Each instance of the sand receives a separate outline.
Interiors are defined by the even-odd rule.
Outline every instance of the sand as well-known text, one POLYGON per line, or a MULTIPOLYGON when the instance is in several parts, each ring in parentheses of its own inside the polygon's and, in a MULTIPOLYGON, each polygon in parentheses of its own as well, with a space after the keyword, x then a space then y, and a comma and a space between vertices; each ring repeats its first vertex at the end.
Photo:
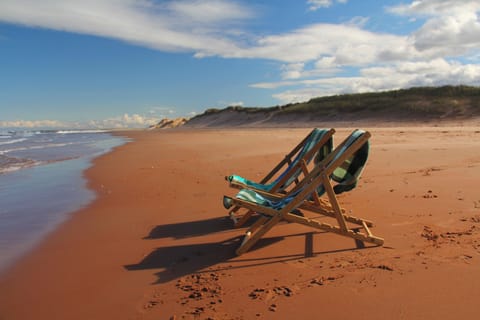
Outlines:
MULTIPOLYGON (((235 173, 254 179, 262 176, 308 133, 310 129, 175 130, 130 132, 124 133, 135 140, 95 160, 93 167, 86 172, 90 187, 99 194, 95 202, 78 212, 0 278, 0 319, 316 319, 322 317, 326 319, 444 319, 477 318, 480 292, 480 195, 477 188, 480 177, 480 128, 460 127, 367 128, 372 133, 370 158, 358 187, 353 191, 340 196, 340 204, 355 215, 375 221, 374 234, 385 238, 385 246, 358 248, 353 240, 329 233, 320 233, 304 226, 282 223, 271 230, 252 250, 241 256, 235 256, 234 252, 245 229, 233 229, 221 202, 222 196, 236 194, 223 179, 225 175, 235 173)), ((340 142, 351 130, 337 128, 336 143, 340 142)))

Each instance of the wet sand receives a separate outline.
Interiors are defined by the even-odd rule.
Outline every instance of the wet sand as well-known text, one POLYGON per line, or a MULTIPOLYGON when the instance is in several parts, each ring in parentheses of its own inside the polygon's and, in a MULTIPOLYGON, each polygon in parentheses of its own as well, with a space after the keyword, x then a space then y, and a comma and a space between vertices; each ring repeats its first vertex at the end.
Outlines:
MULTIPOLYGON (((234 253, 245 229, 233 229, 221 202, 222 196, 236 194, 224 180, 224 176, 233 173, 255 179, 261 177, 312 129, 177 130, 134 132, 124 133, 135 140, 97 159, 86 175, 99 197, 90 206, 76 213, 33 251, 0 278, 0 319, 317 319, 344 319, 351 316, 360 319, 441 319, 476 318, 478 313, 477 301, 480 294, 480 195, 477 190, 480 179, 480 127, 440 127, 384 128, 366 128, 372 133, 370 157, 357 189, 339 197, 341 205, 355 215, 375 222, 373 233, 386 239, 384 246, 359 248, 353 240, 333 234, 321 233, 301 225, 283 223, 274 228, 250 251, 239 257, 234 253)), ((335 140, 338 144, 351 130, 336 128, 335 140)))

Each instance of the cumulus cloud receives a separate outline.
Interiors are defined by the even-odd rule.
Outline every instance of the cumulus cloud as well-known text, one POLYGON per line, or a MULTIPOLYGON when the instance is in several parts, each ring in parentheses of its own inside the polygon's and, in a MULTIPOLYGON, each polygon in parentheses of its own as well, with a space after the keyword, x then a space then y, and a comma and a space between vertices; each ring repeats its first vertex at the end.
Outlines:
POLYGON ((72 127, 70 123, 63 122, 55 120, 15 120, 13 121, 0 121, 0 127, 9 128, 67 128, 72 127))
POLYGON ((30 129, 39 128, 46 128, 61 129, 65 128, 72 129, 97 129, 142 128, 147 127, 158 122, 161 118, 136 114, 130 114, 126 113, 122 115, 100 120, 92 120, 84 122, 61 121, 55 120, 37 120, 33 121, 29 120, 0 121, 0 128, 26 128, 30 129))
POLYGON ((292 63, 306 62, 319 59, 325 56, 330 56, 335 57, 336 64, 343 65, 358 65, 378 61, 378 57, 385 52, 392 52, 410 50, 409 54, 415 54, 408 43, 408 37, 389 34, 376 33, 365 30, 355 25, 329 24, 314 24, 283 34, 266 36, 259 39, 256 45, 249 48, 248 52, 243 53, 246 57, 272 59, 292 63))
POLYGON ((479 16, 473 12, 464 12, 463 14, 451 15, 429 19, 418 31, 413 34, 415 41, 415 46, 418 50, 425 51, 430 50, 438 52, 439 55, 459 55, 467 52, 471 49, 477 49, 480 44, 480 23, 479 16))
POLYGON ((411 37, 416 49, 423 52, 427 52, 431 55, 443 56, 447 55, 454 56, 464 54, 472 50, 477 50, 480 43, 480 16, 479 18, 480 5, 480 1, 431 0, 425 0, 421 1, 414 1, 409 4, 404 4, 388 8, 391 13, 412 17, 418 17, 426 19, 426 21, 421 28, 414 32, 411 37))
POLYGON ((136 114, 130 114, 126 113, 122 115, 102 120, 91 120, 88 124, 88 128, 144 128, 157 123, 160 119, 156 117, 152 117, 136 114))
POLYGON ((294 79, 301 78, 304 68, 304 63, 290 63, 292 64, 283 65, 281 69, 282 69, 282 78, 285 79, 294 79))
POLYGON ((385 34, 364 30, 367 19, 353 19, 350 24, 312 25, 297 31, 298 37, 292 33, 275 36, 268 40, 268 46, 282 48, 284 44, 290 42, 291 47, 295 49, 295 43, 306 50, 300 55, 290 54, 296 60, 282 66, 282 80, 275 82, 253 83, 252 87, 278 91, 272 95, 283 103, 303 101, 318 96, 334 94, 388 90, 416 86, 432 86, 448 84, 461 84, 480 85, 480 68, 476 63, 480 54, 480 1, 430 0, 416 1, 387 8, 387 13, 423 20, 421 27, 406 35, 385 34), (324 45, 313 45, 313 39, 326 39, 324 45), (347 75, 338 76, 353 68, 347 75))
POLYGON ((262 83, 260 87, 272 89, 283 87, 296 86, 300 86, 300 89, 287 89, 279 93, 273 94, 276 98, 284 103, 305 101, 315 97, 329 95, 348 93, 358 93, 391 90, 410 87, 423 86, 458 85, 468 83, 472 85, 480 85, 480 65, 474 64, 464 64, 454 61, 449 61, 439 58, 430 61, 404 62, 400 62, 385 66, 376 66, 361 69, 359 76, 343 77, 333 77, 293 82, 262 83))

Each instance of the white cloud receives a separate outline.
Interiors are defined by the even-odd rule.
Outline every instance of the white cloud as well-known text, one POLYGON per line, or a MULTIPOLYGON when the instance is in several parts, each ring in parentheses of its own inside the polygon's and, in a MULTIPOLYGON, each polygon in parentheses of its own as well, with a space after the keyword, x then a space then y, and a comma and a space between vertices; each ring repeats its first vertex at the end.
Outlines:
POLYGON ((327 8, 331 6, 336 2, 341 3, 345 3, 348 1, 346 0, 335 0, 337 1, 331 0, 308 0, 307 3, 309 6, 309 10, 314 11, 315 11, 321 8, 327 8))
POLYGON ((305 64, 300 62, 298 63, 293 63, 285 65, 282 66, 282 78, 285 79, 297 79, 302 77, 302 73, 304 69, 305 64))
MULTIPOLYGON (((312 98, 321 96, 325 96, 339 94, 347 92, 357 92, 362 89, 360 85, 362 82, 362 78, 358 77, 334 77, 330 78, 326 78, 311 80, 303 80, 299 89, 290 89, 274 94, 274 97, 283 103, 289 103, 307 101, 312 98), (355 91, 348 91, 350 90, 357 90, 355 91)), ((297 88, 300 84, 296 84, 297 88)))
POLYGON ((329 73, 333 74, 338 72, 341 70, 335 60, 335 57, 331 56, 324 56, 317 60, 314 64, 314 68, 320 72, 322 74, 329 74, 329 73))
POLYGON ((174 108, 164 107, 152 107, 148 112, 148 113, 150 117, 163 118, 168 117, 176 113, 176 111, 174 108))
POLYGON ((233 101, 227 104, 229 106, 244 106, 244 102, 242 101, 233 101))
POLYGON ((152 117, 136 114, 130 114, 126 113, 121 116, 119 116, 102 120, 93 120, 88 123, 88 127, 101 128, 144 128, 157 123, 160 119, 156 117, 152 117))
MULTIPOLYGON (((435 15, 424 26, 410 37, 368 31, 363 28, 369 17, 356 17, 344 24, 312 24, 281 34, 272 34, 259 37, 246 34, 237 27, 246 20, 255 17, 255 12, 239 2, 224 0, 191 0, 156 2, 148 0, 48 0, 42 1, 30 0, 0 1, 0 21, 37 27, 108 37, 164 51, 192 52, 196 57, 217 56, 228 58, 250 58, 276 60, 292 64, 306 63, 319 60, 326 56, 333 57, 337 66, 358 66, 387 60, 416 59, 420 49, 425 57, 442 55, 443 50, 459 50, 479 44, 480 23, 475 11, 480 5, 472 0, 458 5, 455 1, 415 1, 410 4, 389 8, 389 12, 406 15, 421 14, 435 15), (451 12, 458 13, 448 19, 443 17, 451 12), (436 51, 425 52, 435 45, 436 51), (456 10, 447 10, 448 5, 456 10)), ((334 2, 309 0, 310 6, 324 6, 334 2)), ((301 72, 284 73, 285 77, 303 76, 301 72)))
MULTIPOLYGON (((425 20, 424 24, 409 35, 402 36, 370 32, 363 29, 367 20, 355 19, 345 25, 312 25, 289 34, 285 34, 273 37, 269 45, 277 45, 279 51, 283 51, 284 46, 294 48, 303 47, 302 55, 290 54, 298 62, 303 62, 303 68, 289 69, 282 67, 282 81, 252 84, 251 87, 276 90, 273 96, 284 103, 307 100, 313 97, 334 94, 388 90, 416 86, 430 86, 450 84, 461 84, 480 85, 480 66, 475 63, 480 55, 480 1, 424 0, 388 8, 388 12, 413 18, 420 18, 425 20), (321 39, 324 45, 313 45, 313 39, 321 39), (343 76, 338 76, 348 70, 354 69, 343 76)), ((298 65, 293 61, 288 66, 298 65)))
MULTIPOLYGON (((448 84, 461 84, 465 83, 480 84, 480 66, 471 64, 465 65, 454 61, 450 62, 440 58, 429 61, 409 62, 400 63, 387 67, 375 68, 365 68, 361 73, 364 78, 369 79, 389 79, 388 84, 398 87, 426 86, 424 85, 434 86, 448 84)), ((372 91, 378 89, 373 86, 372 91)))
POLYGON ((237 3, 220 0, 198 0, 188 1, 184 0, 182 1, 178 1, 170 2, 167 6, 171 12, 176 14, 179 17, 185 18, 189 21, 205 24, 215 24, 221 22, 226 22, 247 19, 251 17, 253 13, 245 7, 237 3))
POLYGON ((395 14, 413 17, 424 17, 426 21, 421 28, 414 32, 411 36, 415 48, 430 55, 443 56, 456 56, 468 53, 473 49, 477 51, 480 44, 480 19, 479 15, 480 7, 480 3, 478 0, 472 1, 467 0, 463 1, 447 0, 425 0, 421 1, 414 1, 409 4, 404 4, 388 8, 389 11, 395 14))
POLYGON ((349 25, 353 25, 362 28, 369 22, 370 18, 368 17, 359 16, 355 16, 346 23, 349 25))
MULTIPOLYGON (((418 0, 387 8, 387 13, 423 21, 422 27, 406 35, 400 35, 370 31, 365 28, 369 17, 355 17, 343 24, 332 24, 322 23, 306 25, 283 33, 256 35, 246 33, 242 28, 248 20, 256 17, 256 13, 244 2, 228 0, 190 0, 172 1, 134 0, 18 0, 14 1, 0 1, 0 21, 29 26, 107 37, 163 51, 176 52, 190 52, 196 57, 216 56, 226 58, 244 58, 273 60, 280 62, 280 81, 254 83, 250 87, 274 90, 285 89, 285 92, 276 92, 274 96, 283 102, 297 101, 321 95, 338 93, 393 89, 404 86, 455 83, 478 84, 478 67, 474 64, 465 64, 460 61, 477 61, 480 54, 480 0, 418 0)), ((152 108, 147 116, 129 115, 95 122, 91 125, 128 126, 142 126, 161 116, 168 116, 173 109, 152 108)), ((310 0, 306 3, 312 11, 328 7, 336 3, 346 3, 346 0, 310 0)))
POLYGON ((320 24, 314 24, 284 34, 267 36, 259 39, 255 45, 250 47, 248 51, 242 51, 236 53, 245 57, 272 59, 292 63, 305 62, 319 59, 325 56, 331 56, 335 57, 336 63, 340 65, 352 64, 356 65, 378 61, 378 57, 384 52, 393 51, 408 48, 409 46, 407 37, 388 34, 376 33, 364 30, 354 25, 320 24))
POLYGON ((464 0, 460 1, 456 0, 417 0, 412 2, 409 4, 401 4, 396 6, 392 6, 386 9, 393 13, 402 15, 425 16, 431 16, 455 14, 455 12, 463 12, 467 11, 474 12, 480 10, 480 3, 476 0, 464 0))
POLYGON ((472 49, 477 49, 480 44, 480 20, 478 15, 474 12, 466 12, 453 15, 447 15, 430 19, 417 31, 413 35, 415 42, 415 46, 419 51, 435 50, 440 55, 460 55, 465 53, 472 49))
POLYGON ((228 29, 229 23, 235 23, 254 15, 247 8, 233 2, 224 0, 184 1, 155 2, 147 0, 46 0, 42 1, 32 0, 0 1, 0 21, 28 26, 45 28, 112 38, 160 50, 171 51, 198 52, 205 55, 230 52, 236 49, 236 44, 221 34, 228 29))
POLYGON ((319 9, 320 8, 324 8, 329 7, 332 5, 333 1, 331 0, 308 0, 307 3, 308 4, 310 5, 309 10, 310 10, 314 11, 319 9))
POLYGON ((377 34, 361 29, 366 18, 358 18, 344 25, 326 24, 309 25, 283 34, 276 34, 259 37, 246 34, 238 28, 239 24, 255 16, 253 10, 236 2, 224 0, 192 0, 157 2, 145 0, 87 0, 83 1, 69 0, 18 0, 14 1, 0 1, 0 21, 17 24, 92 35, 111 38, 164 51, 192 52, 196 57, 217 56, 228 58, 258 58, 276 60, 291 63, 299 63, 317 59, 326 55, 337 55, 341 63, 351 63, 361 56, 368 56, 375 52, 376 43, 390 45, 394 42, 396 46, 405 39, 393 35, 377 34), (350 50, 365 50, 366 55, 358 55, 350 50))
POLYGON ((0 127, 9 128, 66 128, 70 127, 70 124, 63 122, 55 120, 37 120, 31 121, 33 120, 15 120, 11 121, 0 121, 0 127))
POLYGON ((59 120, 37 120, 33 121, 29 120, 0 121, 0 127, 9 128, 27 128, 31 129, 36 128, 50 128, 59 129, 63 128, 74 129, 101 129, 124 128, 145 128, 158 122, 161 118, 136 114, 130 114, 126 113, 121 116, 118 116, 101 120, 92 120, 85 122, 57 121, 59 120))
POLYGON ((300 89, 288 89, 274 95, 278 99, 284 103, 305 101, 315 97, 336 94, 382 91, 417 86, 437 86, 450 84, 455 85, 468 83, 474 85, 480 85, 480 65, 474 64, 464 64, 454 61, 450 62, 444 59, 439 58, 430 61, 406 62, 400 62, 386 66, 369 67, 360 70, 360 75, 349 77, 334 77, 311 80, 306 80, 271 83, 263 83, 259 87, 272 89, 276 88, 293 86, 300 87, 300 89))
POLYGON ((219 101, 217 102, 218 106, 212 108, 224 108, 226 106, 244 106, 244 103, 245 102, 236 100, 238 101, 230 100, 232 101, 219 101))

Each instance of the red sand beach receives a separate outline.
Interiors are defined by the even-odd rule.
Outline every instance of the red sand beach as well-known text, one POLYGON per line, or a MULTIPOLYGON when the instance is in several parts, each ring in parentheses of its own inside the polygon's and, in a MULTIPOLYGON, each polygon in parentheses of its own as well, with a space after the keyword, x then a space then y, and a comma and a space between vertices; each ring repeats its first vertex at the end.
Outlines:
MULTIPOLYGON (((262 176, 312 129, 283 129, 181 130, 126 132, 134 141, 98 158, 86 173, 91 188, 97 191, 99 197, 51 234, 36 248, 0 278, 0 319, 316 319, 322 317, 326 319, 473 319, 478 317, 478 298, 480 294, 480 195, 477 188, 480 178, 480 130, 478 126, 444 127, 366 128, 372 133, 370 157, 357 189, 339 196, 340 204, 355 215, 374 221, 373 233, 385 239, 385 246, 358 248, 352 239, 317 231, 301 225, 282 223, 275 227, 246 254, 237 257, 234 252, 245 229, 233 229, 221 201, 223 194, 234 195, 236 190, 230 189, 223 176, 234 173, 255 179, 262 176)), ((336 128, 335 140, 338 144, 352 130, 336 128)))

